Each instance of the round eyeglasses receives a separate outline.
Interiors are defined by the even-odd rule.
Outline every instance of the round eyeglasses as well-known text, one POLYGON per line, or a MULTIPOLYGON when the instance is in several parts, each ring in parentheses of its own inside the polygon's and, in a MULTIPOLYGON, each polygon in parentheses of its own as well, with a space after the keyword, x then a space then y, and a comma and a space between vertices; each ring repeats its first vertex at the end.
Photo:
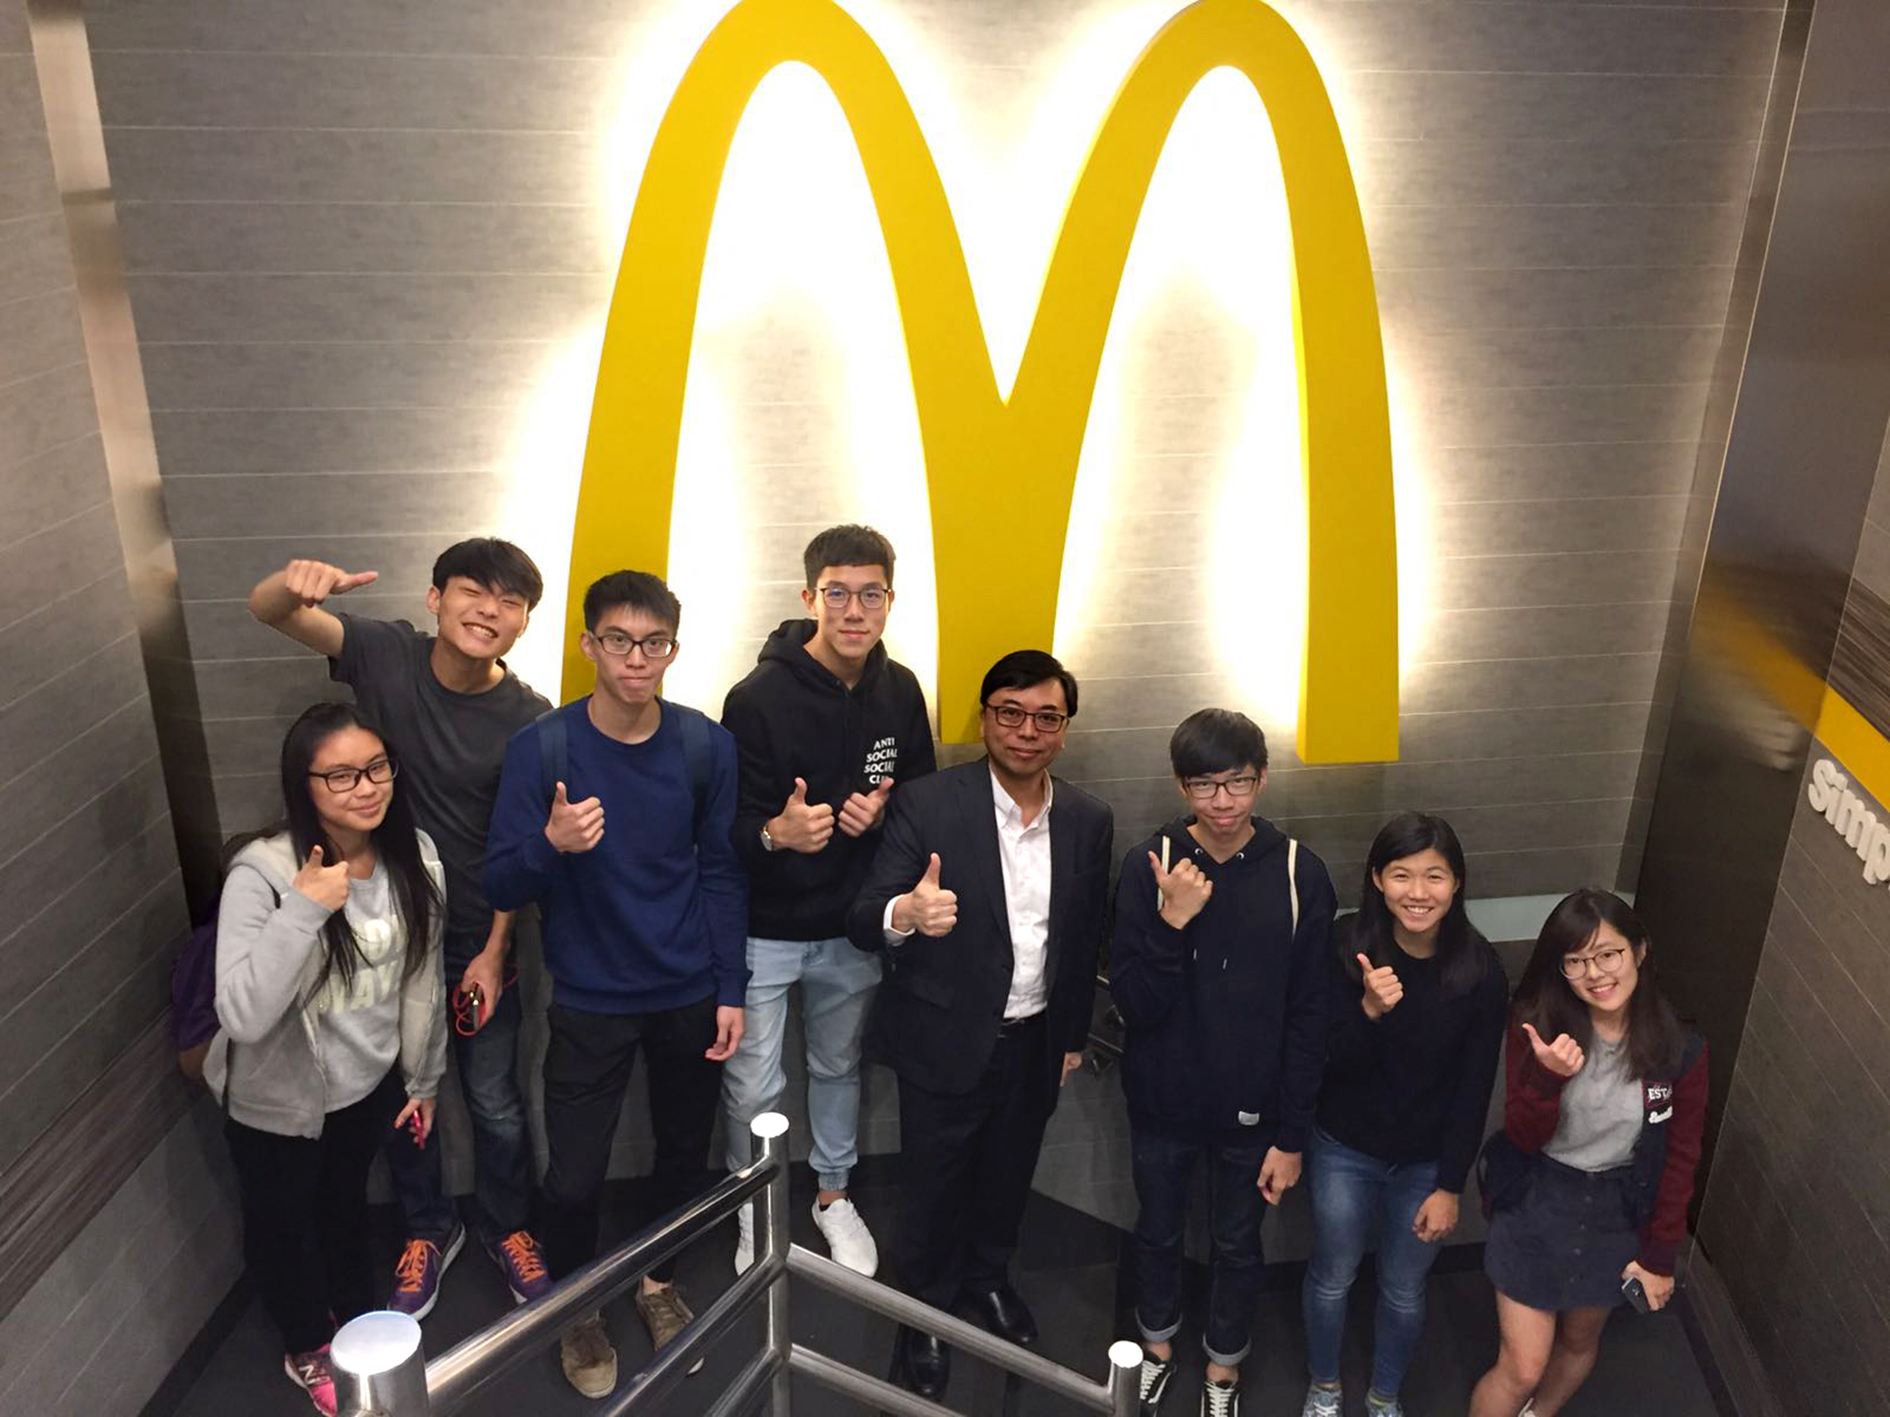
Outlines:
POLYGON ((842 585, 830 584, 819 588, 817 592, 828 608, 837 612, 844 611, 856 597, 862 609, 868 611, 875 611, 885 607, 890 599, 890 590, 881 586, 869 586, 856 591, 842 585))
POLYGON ((1562 957, 1561 970, 1565 977, 1571 980, 1582 979, 1588 972, 1588 967, 1591 960, 1603 975, 1612 975, 1620 972, 1629 953, 1626 948, 1610 946, 1597 950, 1591 955, 1573 955, 1562 957))

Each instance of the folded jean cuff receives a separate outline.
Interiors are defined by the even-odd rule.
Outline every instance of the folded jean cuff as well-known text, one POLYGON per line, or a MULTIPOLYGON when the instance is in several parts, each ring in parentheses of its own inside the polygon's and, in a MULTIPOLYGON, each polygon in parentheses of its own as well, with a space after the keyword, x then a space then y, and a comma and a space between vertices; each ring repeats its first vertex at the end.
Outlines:
POLYGON ((1138 1308, 1136 1315, 1136 1323, 1142 1340, 1146 1343, 1160 1343, 1169 1341, 1178 1331, 1182 1321, 1178 1315, 1174 1321, 1159 1329, 1147 1324, 1138 1308))
POLYGON ((1226 1367, 1236 1367, 1247 1357, 1251 1350, 1251 1341, 1245 1344, 1237 1351, 1230 1355, 1216 1350, 1209 1344, 1204 1335, 1203 1342, 1203 1350, 1209 1362, 1226 1367))
POLYGON ((817 1172, 817 1182, 820 1190, 843 1192, 848 1189, 850 1178, 850 1169, 828 1172, 817 1172))

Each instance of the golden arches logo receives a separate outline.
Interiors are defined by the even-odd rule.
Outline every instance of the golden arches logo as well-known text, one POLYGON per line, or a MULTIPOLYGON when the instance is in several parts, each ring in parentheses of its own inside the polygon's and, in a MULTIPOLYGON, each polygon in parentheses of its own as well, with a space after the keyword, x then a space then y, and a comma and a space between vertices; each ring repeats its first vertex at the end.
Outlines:
POLYGON ((976 684, 992 660, 1021 644, 1050 645, 1077 467, 1106 337, 1136 224, 1163 144, 1182 103, 1208 71, 1225 66, 1244 74, 1264 102, 1276 137, 1289 212, 1307 516, 1308 605, 1297 752, 1303 762, 1385 761, 1397 757, 1398 697, 1396 542, 1387 397, 1375 292, 1358 202, 1337 122, 1315 64, 1290 25, 1261 0, 1199 0, 1168 21, 1135 62, 1104 119, 1072 194, 1010 398, 1000 397, 955 223, 931 152, 896 76, 866 31, 832 0, 740 0, 709 35, 687 68, 657 131, 633 210, 605 331, 573 536, 564 687, 567 698, 587 690, 591 670, 576 647, 584 586, 622 564, 665 572, 686 380, 707 243, 724 167, 740 120, 757 86, 776 66, 799 61, 824 78, 849 123, 880 221, 905 338, 925 463, 937 578, 940 725, 947 742, 975 738, 976 684), (1001 492, 1011 542, 1056 549, 1036 567, 1010 569, 1021 581, 1004 617, 990 617, 979 589, 988 572, 986 510, 1001 492))

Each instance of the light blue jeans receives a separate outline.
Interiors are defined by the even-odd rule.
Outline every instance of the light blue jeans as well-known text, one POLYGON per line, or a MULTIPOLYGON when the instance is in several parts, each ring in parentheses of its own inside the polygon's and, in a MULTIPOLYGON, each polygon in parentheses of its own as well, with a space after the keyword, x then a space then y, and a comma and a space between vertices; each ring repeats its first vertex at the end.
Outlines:
POLYGON ((751 1148, 749 1124, 757 1115, 778 1107, 787 1085, 782 1053, 790 988, 801 984, 811 1140, 810 1161, 822 1190, 845 1190, 856 1160, 862 1043, 868 1008, 883 971, 879 957, 860 951, 845 938, 804 942, 751 938, 747 942, 747 961, 751 974, 746 994, 744 1039, 723 1070, 723 1103, 727 1121, 726 1163, 732 1169, 749 1163, 751 1148))
POLYGON ((1437 1162, 1390 1164, 1349 1148, 1315 1127, 1310 1156, 1310 1190, 1314 1228, 1313 1252, 1304 1279, 1303 1304, 1311 1378, 1322 1383, 1338 1382, 1348 1294, 1368 1246, 1375 1234, 1378 1301, 1376 1306, 1372 1387, 1381 1397, 1396 1398, 1424 1325, 1426 1279, 1441 1246, 1418 1240, 1410 1228, 1422 1204, 1436 1188, 1437 1162))

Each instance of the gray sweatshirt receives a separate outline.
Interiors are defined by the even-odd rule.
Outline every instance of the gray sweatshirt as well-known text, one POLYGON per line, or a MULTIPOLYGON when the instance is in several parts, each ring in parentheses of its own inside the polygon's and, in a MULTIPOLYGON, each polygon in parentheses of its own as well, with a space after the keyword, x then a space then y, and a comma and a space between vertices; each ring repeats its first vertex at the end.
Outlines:
MULTIPOLYGON (((397 1055, 409 1097, 434 1097, 445 1066, 446 1020, 441 956, 445 911, 437 913, 422 965, 414 975, 401 978, 406 944, 397 912, 390 907, 383 868, 375 877, 352 883, 346 912, 369 959, 348 991, 335 976, 317 989, 323 958, 321 931, 331 912, 291 885, 299 864, 287 834, 254 841, 235 857, 226 879, 219 907, 215 1004, 220 1025, 204 1062, 205 1081, 239 1123, 283 1135, 320 1137, 325 1114, 365 1097, 397 1055)), ((443 870, 431 839, 417 833, 424 867, 443 895, 443 870)))

